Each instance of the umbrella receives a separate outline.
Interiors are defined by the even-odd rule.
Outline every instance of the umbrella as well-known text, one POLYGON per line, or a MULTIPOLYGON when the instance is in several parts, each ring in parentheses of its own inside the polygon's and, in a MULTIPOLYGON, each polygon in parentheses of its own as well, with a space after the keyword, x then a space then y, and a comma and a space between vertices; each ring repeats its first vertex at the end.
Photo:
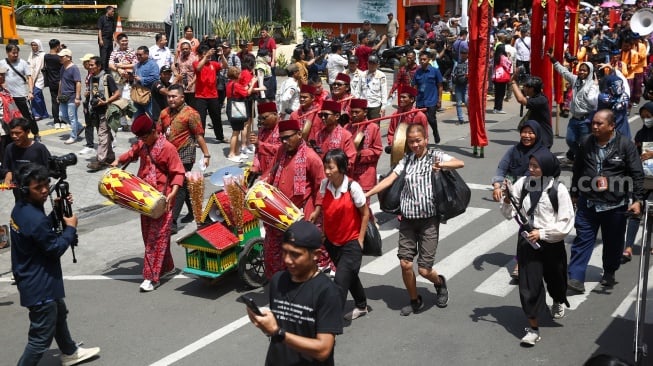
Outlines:
POLYGON ((609 0, 604 2, 599 6, 603 8, 617 7, 621 6, 621 4, 615 1, 609 0))

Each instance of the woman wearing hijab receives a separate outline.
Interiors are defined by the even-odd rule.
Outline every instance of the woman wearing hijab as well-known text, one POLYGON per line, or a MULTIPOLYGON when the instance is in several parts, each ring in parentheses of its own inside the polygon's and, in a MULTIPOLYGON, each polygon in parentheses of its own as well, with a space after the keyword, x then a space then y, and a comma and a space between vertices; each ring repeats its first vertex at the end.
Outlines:
POLYGON ((31 105, 31 109, 34 119, 38 121, 43 119, 50 118, 45 102, 42 91, 45 87, 45 79, 42 70, 44 66, 44 60, 45 52, 39 39, 35 39, 30 43, 32 51, 27 61, 31 70, 31 74, 34 81, 33 98, 31 105))
POLYGON ((494 73, 493 78, 495 98, 494 101, 494 108, 493 113, 498 114, 503 114, 507 113, 503 109, 503 103, 508 83, 510 80, 512 72, 512 63, 507 53, 503 44, 501 44, 496 47, 494 54, 494 73))
MULTIPOLYGON (((501 186, 505 180, 509 180, 513 184, 518 178, 529 175, 528 167, 531 154, 538 149, 544 148, 541 142, 541 135, 540 124, 534 120, 527 120, 520 130, 520 142, 512 147, 505 153, 498 166, 495 175, 492 180, 493 190, 493 198, 496 202, 500 202, 502 195, 501 186)), ((511 277, 517 281, 520 267, 517 264, 511 272, 511 277)))
MULTIPOLYGON (((518 203, 521 211, 525 213, 528 222, 520 226, 518 240, 519 288, 521 304, 529 323, 526 334, 521 340, 521 345, 532 346, 541 339, 538 326, 538 316, 546 305, 546 294, 542 280, 546 281, 546 289, 554 300, 550 310, 553 318, 558 319, 564 317, 564 305, 570 307, 566 297, 567 285, 567 257, 564 240, 574 226, 574 211, 572 202, 567 188, 556 180, 560 174, 560 165, 557 158, 548 149, 539 149, 530 154, 529 167, 529 176, 520 178, 514 185, 506 187, 518 203)), ((505 192, 501 209, 502 213, 507 219, 511 219, 517 214, 505 192)))

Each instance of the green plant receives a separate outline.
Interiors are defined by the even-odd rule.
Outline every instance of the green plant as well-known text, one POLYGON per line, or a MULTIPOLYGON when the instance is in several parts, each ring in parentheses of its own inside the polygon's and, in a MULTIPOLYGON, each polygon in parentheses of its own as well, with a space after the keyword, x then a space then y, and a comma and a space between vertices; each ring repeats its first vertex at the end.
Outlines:
POLYGON ((251 36, 251 29, 250 20, 249 16, 240 16, 235 22, 235 29, 236 37, 238 42, 244 40, 249 41, 251 36))
POLYGON ((259 22, 251 24, 250 33, 250 39, 256 38, 260 36, 260 32, 263 25, 263 23, 259 22))
POLYGON ((292 21, 292 19, 290 15, 290 11, 286 8, 283 8, 281 11, 276 13, 273 17, 273 22, 277 23, 283 26, 290 24, 292 21))
POLYGON ((284 54, 280 53, 277 58, 276 61, 276 66, 279 68, 285 69, 288 65, 288 61, 285 56, 284 54))
POLYGON ((227 21, 221 18, 213 21, 213 28, 215 35, 221 39, 228 39, 231 34, 234 30, 234 21, 227 21))
POLYGON ((289 39, 294 37, 294 30, 291 24, 287 24, 289 25, 284 25, 281 29, 282 38, 289 39))

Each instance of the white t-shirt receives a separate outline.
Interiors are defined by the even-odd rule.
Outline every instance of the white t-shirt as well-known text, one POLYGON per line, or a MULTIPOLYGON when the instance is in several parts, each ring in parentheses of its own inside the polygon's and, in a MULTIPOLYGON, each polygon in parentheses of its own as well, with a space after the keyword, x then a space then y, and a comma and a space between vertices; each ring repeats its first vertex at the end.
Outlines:
MULTIPOLYGON (((339 199, 343 193, 347 192, 349 183, 349 178, 345 175, 342 183, 339 188, 334 187, 332 183, 331 184, 327 178, 323 179, 320 186, 320 193, 323 197, 326 192, 327 188, 332 194, 335 199, 339 199)), ((365 194, 361 186, 356 181, 352 181, 351 184, 350 194, 355 206, 358 208, 363 207, 366 203, 366 199, 365 194)))
POLYGON ((328 77, 327 81, 329 85, 334 82, 336 77, 338 73, 343 73, 348 66, 348 62, 346 58, 336 53, 332 53, 327 56, 327 65, 326 65, 328 72, 328 77))

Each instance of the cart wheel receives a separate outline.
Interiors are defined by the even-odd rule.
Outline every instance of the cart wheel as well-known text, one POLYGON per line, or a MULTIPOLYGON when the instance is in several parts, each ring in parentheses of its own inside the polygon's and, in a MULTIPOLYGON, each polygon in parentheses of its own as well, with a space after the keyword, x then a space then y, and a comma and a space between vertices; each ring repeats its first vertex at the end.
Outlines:
POLYGON ((253 288, 263 287, 267 282, 264 271, 264 259, 263 238, 251 238, 243 247, 243 249, 239 255, 238 268, 238 272, 241 279, 249 286, 253 288))

